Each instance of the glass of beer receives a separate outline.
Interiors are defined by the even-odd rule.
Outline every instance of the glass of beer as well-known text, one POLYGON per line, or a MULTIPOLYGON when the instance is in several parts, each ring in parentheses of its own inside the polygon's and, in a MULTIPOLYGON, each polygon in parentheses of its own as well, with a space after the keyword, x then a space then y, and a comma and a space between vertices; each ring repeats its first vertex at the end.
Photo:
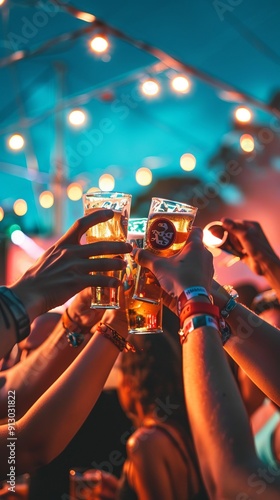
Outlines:
POLYGON ((69 471, 70 492, 70 498, 77 500, 96 500, 99 498, 102 491, 102 472, 97 469, 90 469, 74 468, 69 471))
MULTIPOLYGON (((197 212, 197 208, 184 203, 174 201, 160 198, 152 198, 148 218, 144 241, 144 248, 149 250, 158 255, 165 257, 169 257, 179 252, 186 242, 197 212)), ((159 304, 161 300, 161 291, 160 287, 152 273, 145 268, 139 266, 136 283, 135 290, 133 297, 135 299, 154 304, 159 304)))
POLYGON ((0 498, 4 500, 28 500, 29 496, 30 475, 27 473, 15 477, 15 480, 4 481, 0 483, 0 498))
POLYGON ((237 262, 244 257, 244 253, 240 250, 240 244, 237 239, 234 235, 229 235, 228 231, 225 230, 221 221, 214 221, 209 223, 204 227, 203 232, 203 242, 206 247, 211 250, 218 249, 222 250, 231 256, 233 256, 227 262, 228 267, 232 265, 237 262))
MULTIPOLYGON (((88 229, 86 233, 86 242, 91 243, 102 240, 113 241, 121 241, 126 242, 127 238, 128 221, 130 213, 131 201, 131 194, 113 192, 98 191, 86 193, 83 198, 85 216, 99 208, 107 208, 114 211, 114 215, 112 219, 98 224, 88 229)), ((91 308, 108 309, 119 309, 119 287, 115 288, 109 287, 92 287, 92 293, 91 308)), ((120 279, 122 279, 123 271, 109 271, 104 274, 120 279)), ((97 258, 111 258, 116 257, 116 255, 102 255, 97 258)))
MULTIPOLYGON (((162 300, 155 304, 151 303, 147 303, 133 298, 133 294, 137 275, 138 265, 129 254, 125 258, 127 262, 126 274, 123 282, 128 325, 128 332, 131 334, 140 334, 163 333, 162 326, 162 308, 163 310, 162 300)), ((143 248, 143 243, 147 222, 147 218, 130 218, 128 224, 128 241, 132 246, 136 246, 139 248, 143 248)))

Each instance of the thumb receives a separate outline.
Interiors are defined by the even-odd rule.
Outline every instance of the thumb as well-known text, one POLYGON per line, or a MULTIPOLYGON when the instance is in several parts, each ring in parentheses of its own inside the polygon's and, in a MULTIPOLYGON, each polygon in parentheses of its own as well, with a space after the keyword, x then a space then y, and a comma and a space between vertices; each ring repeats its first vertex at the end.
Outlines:
POLYGON ((154 264, 154 263, 158 258, 155 254, 148 250, 140 249, 135 249, 132 251, 132 255, 136 263, 143 267, 145 267, 152 271, 154 264))

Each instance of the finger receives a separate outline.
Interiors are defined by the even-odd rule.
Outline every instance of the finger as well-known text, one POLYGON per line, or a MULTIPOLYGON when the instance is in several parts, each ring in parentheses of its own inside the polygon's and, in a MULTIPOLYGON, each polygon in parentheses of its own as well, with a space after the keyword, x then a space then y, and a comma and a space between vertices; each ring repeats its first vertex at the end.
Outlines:
POLYGON ((238 220, 234 220, 227 218, 223 218, 221 219, 224 228, 230 231, 238 230, 239 231, 246 231, 248 227, 250 227, 255 223, 252 221, 238 220))
POLYGON ((188 238, 187 243, 188 245, 188 243, 193 241, 197 242, 201 242, 202 244, 203 234, 203 230, 200 228, 196 226, 194 226, 191 231, 188 238))
POLYGON ((88 287, 105 287, 116 288, 121 285, 121 280, 117 279, 117 278, 101 274, 93 274, 95 275, 90 275, 82 277, 79 283, 79 290, 81 290, 88 287))
POLYGON ((98 258, 94 259, 89 259, 83 263, 81 263, 84 272, 102 272, 117 271, 125 269, 127 264, 126 263, 123 259, 117 258, 98 258))
POLYGON ((82 245, 81 246, 83 249, 81 253, 86 257, 106 255, 110 255, 112 254, 119 255, 129 253, 132 251, 132 246, 128 243, 123 242, 103 241, 97 241, 99 242, 82 245))
POLYGON ((155 254, 148 250, 140 249, 133 249, 132 254, 133 257, 136 263, 151 270, 153 269, 153 263, 159 258, 155 254))
POLYGON ((230 232, 228 233, 240 238, 240 240, 245 241, 245 238, 250 235, 260 235, 260 233, 262 233, 260 225, 257 222, 253 221, 243 220, 243 221, 227 219, 223 219, 222 221, 223 223, 223 227, 230 232))
POLYGON ((99 223, 105 222, 113 217, 114 213, 111 209, 96 209, 89 214, 84 216, 77 220, 75 222, 69 229, 62 238, 60 238, 59 242, 63 241, 67 241, 70 243, 78 243, 85 232, 91 227, 99 223))

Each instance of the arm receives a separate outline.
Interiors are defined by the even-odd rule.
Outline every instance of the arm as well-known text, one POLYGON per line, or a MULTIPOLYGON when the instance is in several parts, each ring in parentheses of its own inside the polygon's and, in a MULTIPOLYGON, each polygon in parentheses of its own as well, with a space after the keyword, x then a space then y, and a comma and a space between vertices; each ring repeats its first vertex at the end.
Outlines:
POLYGON ((250 427, 246 412, 238 390, 223 353, 219 333, 210 327, 203 327, 192 332, 183 347, 183 369, 187 407, 196 448, 204 480, 210 496, 215 499, 228 498, 276 500, 279 496, 280 490, 280 483, 278 478, 260 462, 256 455, 250 427))
MULTIPOLYGON (((89 227, 112 218, 113 214, 111 210, 101 209, 77 220, 71 228, 35 262, 18 281, 9 288, 20 302, 26 313, 26 319, 32 322, 35 317, 65 302, 81 290, 91 286, 116 286, 120 283, 114 278, 103 275, 91 275, 95 271, 121 270, 124 266, 124 262, 120 259, 91 259, 92 256, 116 254, 117 255, 131 251, 131 245, 119 242, 101 242, 83 245, 79 243, 82 236, 89 227)), ((14 320, 11 308, 0 293, 0 325, 1 329, 0 342, 0 357, 6 354, 18 340, 16 335, 17 325, 14 320)), ((28 328, 25 334, 28 335, 28 328)))
MULTIPOLYGON (((189 333, 183 345, 183 373, 185 388, 186 403, 196 448, 204 480, 211 498, 233 498, 237 499, 262 498, 266 500, 276 500, 279 496, 280 487, 278 478, 271 479, 256 455, 248 418, 237 387, 225 358, 219 332, 212 326, 202 326, 189 333), (266 474, 268 478, 266 481, 258 479, 266 474)), ((140 264, 148 268, 155 274, 161 285, 168 294, 178 298, 184 288, 192 286, 202 286, 210 291, 213 272, 212 257, 203 245, 201 231, 193 228, 187 244, 180 253, 167 259, 160 258, 145 250, 139 251, 135 258, 140 264)), ((200 301, 209 300, 201 296, 200 301)))
POLYGON ((90 308, 91 289, 85 289, 77 295, 68 308, 70 316, 83 329, 85 338, 81 346, 74 348, 69 346, 66 336, 66 332, 61 318, 48 338, 26 358, 6 371, 0 372, 0 419, 7 420, 7 394, 9 390, 15 390, 17 395, 16 418, 18 419, 23 416, 26 412, 36 401, 64 371, 78 355, 87 343, 90 337, 90 330, 102 317, 103 312, 98 311, 90 308))
MULTIPOLYGON (((16 424, 16 458, 17 474, 32 470, 39 466, 48 463, 60 453, 72 438, 85 420, 99 396, 108 375, 117 357, 119 350, 114 344, 97 331, 80 354, 66 370, 35 403, 31 408, 16 424)), ((0 465, 1 475, 4 477, 8 470, 9 466, 7 461, 8 453, 7 445, 8 425, 1 425, 0 430, 0 465)), ((115 313, 107 310, 103 318, 123 335, 127 336, 127 326, 125 313, 119 311, 115 313)))
MULTIPOLYGON (((241 304, 237 304, 226 320, 232 331, 232 335, 226 343, 224 347, 227 352, 246 373, 257 386, 271 399, 276 403, 280 405, 280 391, 279 387, 280 367, 279 363, 280 343, 280 330, 266 322, 254 313, 241 304)), ((215 282, 213 283, 211 292, 214 298, 214 302, 221 308, 225 305, 230 296, 226 291, 215 282)))
POLYGON ((258 275, 262 275, 268 282, 271 287, 275 290, 280 300, 280 259, 275 253, 265 235, 259 223, 252 221, 236 221, 229 219, 222 219, 224 228, 228 231, 231 242, 238 250, 242 250, 244 254, 243 260, 254 273, 258 275))

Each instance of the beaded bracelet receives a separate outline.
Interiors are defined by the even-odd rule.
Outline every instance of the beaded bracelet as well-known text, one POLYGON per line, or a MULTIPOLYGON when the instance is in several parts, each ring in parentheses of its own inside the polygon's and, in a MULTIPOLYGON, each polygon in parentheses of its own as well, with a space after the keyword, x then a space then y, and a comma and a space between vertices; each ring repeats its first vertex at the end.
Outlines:
MULTIPOLYGON (((0 290, 0 297, 12 316, 14 322, 16 333, 16 342, 18 343, 27 337, 30 333, 30 320, 24 305, 18 297, 14 293, 10 288, 1 285, 0 290)), ((4 314, 5 324, 9 329, 9 324, 4 314)))
POLYGON ((98 327, 97 326, 97 331, 103 335, 109 340, 122 352, 123 350, 128 351, 136 352, 136 348, 123 337, 115 330, 109 325, 106 323, 100 323, 98 327))

